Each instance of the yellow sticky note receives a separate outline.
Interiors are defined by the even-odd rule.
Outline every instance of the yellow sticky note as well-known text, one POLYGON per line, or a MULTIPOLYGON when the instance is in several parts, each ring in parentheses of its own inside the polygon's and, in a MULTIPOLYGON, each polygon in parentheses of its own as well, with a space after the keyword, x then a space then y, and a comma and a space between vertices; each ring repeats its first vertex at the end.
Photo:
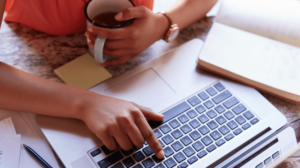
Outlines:
POLYGON ((80 88, 87 89, 88 89, 112 77, 112 76, 107 70, 94 60, 92 56, 91 57, 89 53, 87 53, 60 67, 54 70, 54 73, 63 81, 67 84, 75 86, 80 88))

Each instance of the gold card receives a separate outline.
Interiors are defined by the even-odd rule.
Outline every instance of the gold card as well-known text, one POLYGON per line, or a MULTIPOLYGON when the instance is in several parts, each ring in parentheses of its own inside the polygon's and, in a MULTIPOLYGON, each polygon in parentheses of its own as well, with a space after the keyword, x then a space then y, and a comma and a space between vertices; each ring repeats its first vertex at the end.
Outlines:
POLYGON ((88 53, 87 53, 60 67, 54 70, 54 72, 61 80, 67 84, 75 86, 80 88, 87 89, 88 89, 112 77, 112 76, 107 70, 94 60, 92 56, 88 53))

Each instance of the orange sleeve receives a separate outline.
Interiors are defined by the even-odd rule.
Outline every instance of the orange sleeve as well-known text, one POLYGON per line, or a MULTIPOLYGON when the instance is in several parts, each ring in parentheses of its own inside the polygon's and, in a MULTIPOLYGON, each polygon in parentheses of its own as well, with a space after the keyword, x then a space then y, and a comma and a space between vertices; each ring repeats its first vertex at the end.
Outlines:
MULTIPOLYGON (((7 22, 13 22, 20 23, 39 31, 54 35, 64 35, 77 33, 82 32, 86 30, 86 21, 84 13, 84 9, 85 5, 89 0, 25 0, 10 0, 9 8, 6 16, 4 20, 7 22)), ((153 4, 153 0, 131 0, 137 6, 143 5, 152 10, 153 4)))

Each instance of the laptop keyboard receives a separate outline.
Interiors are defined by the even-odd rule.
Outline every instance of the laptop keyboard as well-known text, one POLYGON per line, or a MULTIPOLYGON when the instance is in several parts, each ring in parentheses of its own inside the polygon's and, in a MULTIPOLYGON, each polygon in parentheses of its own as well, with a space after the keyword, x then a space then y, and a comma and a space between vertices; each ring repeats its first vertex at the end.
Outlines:
POLYGON ((248 130, 252 126, 259 122, 259 119, 222 84, 219 82, 194 95, 172 108, 163 113, 165 117, 161 122, 148 121, 150 125, 154 130, 155 134, 164 149, 165 154, 165 158, 161 160, 156 157, 147 143, 140 147, 136 147, 129 151, 119 150, 111 151, 104 146, 100 148, 95 149, 90 152, 92 158, 101 153, 100 149, 108 156, 102 160, 96 162, 100 168, 150 168, 170 168, 175 167, 184 168, 195 163, 198 159, 203 158, 209 153, 213 153, 217 148, 221 148, 224 144, 248 130))

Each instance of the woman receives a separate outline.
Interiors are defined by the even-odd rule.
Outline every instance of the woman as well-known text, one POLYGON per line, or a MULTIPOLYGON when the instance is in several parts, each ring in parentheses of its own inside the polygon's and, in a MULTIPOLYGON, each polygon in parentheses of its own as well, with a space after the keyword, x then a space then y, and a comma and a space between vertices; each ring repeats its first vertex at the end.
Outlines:
MULTIPOLYGON (((0 108, 9 110, 29 112, 45 115, 79 119, 85 122, 89 129, 106 145, 108 149, 113 150, 119 145, 122 149, 127 150, 131 149, 133 145, 137 146, 141 146, 146 140, 158 158, 164 158, 164 152, 161 146, 147 122, 146 118, 152 120, 159 121, 163 119, 162 115, 154 113, 152 110, 134 103, 116 99, 101 95, 71 86, 42 79, 19 70, 6 64, 0 62, 0 108)), ((168 17, 164 15, 152 13, 149 9, 142 6, 136 6, 138 7, 128 8, 114 17, 118 20, 127 20, 132 18, 136 18, 133 24, 124 28, 116 29, 104 29, 92 26, 88 28, 86 35, 90 40, 89 45, 93 46, 96 34, 107 38, 105 45, 104 53, 110 56, 120 56, 119 59, 102 64, 108 66, 121 64, 136 56, 145 49, 157 40, 165 37, 167 31, 171 25, 168 17)), ((167 11, 168 16, 182 29, 201 18, 211 9, 215 2, 212 0, 179 0, 172 8, 167 11)), ((21 16, 18 11, 12 12, 15 4, 16 0, 11 3, 6 19, 12 18, 12 15, 23 17, 19 20, 28 20, 26 11, 33 10, 49 17, 44 19, 51 19, 51 16, 61 16, 56 13, 50 14, 52 9, 49 5, 50 1, 40 1, 42 4, 50 7, 43 10, 36 10, 37 7, 33 0, 26 1, 30 6, 23 4, 24 12, 21 16)), ((74 18, 66 27, 78 24, 78 28, 74 29, 74 32, 62 30, 61 33, 66 34, 81 31, 80 25, 84 23, 76 22, 77 18, 74 18)), ((0 16, 2 19, 5 1, 0 1, 0 16)), ((42 24, 43 20, 33 20, 32 25, 26 25, 31 27, 42 24)), ((70 8, 75 9, 77 5, 65 5, 66 9, 70 8)), ((71 14, 61 9, 62 13, 66 15, 71 14)), ((19 3, 25 3, 25 1, 18 0, 19 3)), ((59 2, 70 2, 67 0, 63 1, 59 0, 59 2)), ((57 18, 58 22, 61 23, 61 19, 57 18)), ((46 29, 40 31, 46 31, 46 29)))

